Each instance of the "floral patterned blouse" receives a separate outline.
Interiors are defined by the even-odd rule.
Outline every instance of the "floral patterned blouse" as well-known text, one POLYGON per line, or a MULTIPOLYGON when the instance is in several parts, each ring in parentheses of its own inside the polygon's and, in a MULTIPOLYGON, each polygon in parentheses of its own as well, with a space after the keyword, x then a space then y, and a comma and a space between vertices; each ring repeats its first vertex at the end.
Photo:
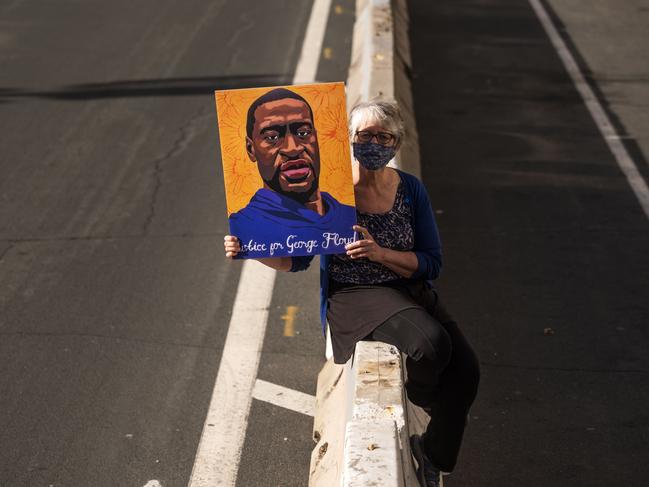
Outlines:
MULTIPOLYGON (((414 234, 412 224, 412 209, 406 200, 404 194, 403 182, 401 181, 398 186, 393 206, 387 213, 375 214, 356 212, 358 224, 366 228, 378 244, 383 247, 401 251, 408 251, 414 248, 414 234)), ((364 285, 383 283, 402 278, 398 274, 383 265, 364 258, 354 260, 345 254, 332 255, 329 264, 329 277, 339 283, 364 285)))

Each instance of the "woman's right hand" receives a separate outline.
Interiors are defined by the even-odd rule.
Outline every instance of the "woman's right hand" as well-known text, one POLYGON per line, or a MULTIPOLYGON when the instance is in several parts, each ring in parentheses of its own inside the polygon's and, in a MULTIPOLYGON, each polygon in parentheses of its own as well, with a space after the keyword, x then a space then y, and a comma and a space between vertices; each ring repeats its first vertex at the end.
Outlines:
POLYGON ((229 235, 224 236, 224 245, 226 257, 230 258, 234 258, 241 250, 239 239, 235 236, 229 235))

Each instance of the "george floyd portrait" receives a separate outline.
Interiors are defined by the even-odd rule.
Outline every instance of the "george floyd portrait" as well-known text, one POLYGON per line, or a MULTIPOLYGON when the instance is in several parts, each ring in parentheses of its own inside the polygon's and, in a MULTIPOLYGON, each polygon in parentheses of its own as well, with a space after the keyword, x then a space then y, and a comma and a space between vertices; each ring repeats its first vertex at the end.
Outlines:
POLYGON ((343 82, 307 85, 215 91, 230 233, 239 238, 242 250, 237 257, 253 258, 310 255, 344 252, 345 245, 355 240, 352 226, 356 223, 344 89, 343 82))

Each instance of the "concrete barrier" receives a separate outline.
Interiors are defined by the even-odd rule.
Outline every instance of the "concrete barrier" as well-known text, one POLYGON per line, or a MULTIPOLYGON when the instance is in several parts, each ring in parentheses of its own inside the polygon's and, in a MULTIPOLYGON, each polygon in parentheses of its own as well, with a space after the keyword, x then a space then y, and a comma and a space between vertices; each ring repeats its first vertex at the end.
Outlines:
POLYGON ((335 365, 332 360, 327 361, 319 375, 316 399, 316 411, 313 436, 317 443, 312 453, 309 487, 365 487, 369 486, 396 487, 415 486, 414 473, 411 462, 403 394, 403 382, 400 352, 394 347, 380 342, 358 342, 353 359, 344 365, 335 365))
MULTIPOLYGON (((318 377, 313 437, 316 442, 311 458, 309 487, 413 487, 418 486, 410 449, 409 436, 424 430, 428 417, 421 409, 408 402, 405 396, 403 358, 395 347, 379 342, 358 342, 354 355, 344 366, 333 363, 329 334, 327 334, 326 362, 318 377)), ((357 0, 351 62, 347 84, 348 106, 377 97, 396 99, 400 105, 406 126, 406 134, 400 155, 390 164, 420 177, 420 155, 414 113, 414 106, 410 83, 411 63, 408 33, 408 14, 405 0, 357 0)))
POLYGON ((410 81, 412 69, 408 31, 409 21, 406 0, 356 0, 356 21, 354 29, 351 60, 347 83, 347 100, 349 108, 361 101, 367 101, 376 97, 393 98, 399 103, 406 126, 406 132, 400 153, 392 164, 418 177, 421 175, 419 146, 415 120, 414 105, 410 81))

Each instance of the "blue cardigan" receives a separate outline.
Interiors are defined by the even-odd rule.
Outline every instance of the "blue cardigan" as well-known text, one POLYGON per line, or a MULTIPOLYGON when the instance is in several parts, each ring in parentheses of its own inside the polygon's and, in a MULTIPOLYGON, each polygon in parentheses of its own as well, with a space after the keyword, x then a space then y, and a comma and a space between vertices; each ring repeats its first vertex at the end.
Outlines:
MULTIPOLYGON (((397 171, 404 185, 406 203, 411 204, 413 211, 414 246, 412 251, 416 254, 418 262, 417 269, 409 280, 424 280, 430 283, 439 276, 442 264, 440 238, 428 195, 424 186, 418 178, 402 171, 397 171)), ((328 269, 329 255, 321 255, 320 260, 320 294, 321 300, 320 313, 323 332, 325 332, 329 278, 328 269)), ((314 256, 292 257, 291 272, 303 271, 309 267, 314 256)))

